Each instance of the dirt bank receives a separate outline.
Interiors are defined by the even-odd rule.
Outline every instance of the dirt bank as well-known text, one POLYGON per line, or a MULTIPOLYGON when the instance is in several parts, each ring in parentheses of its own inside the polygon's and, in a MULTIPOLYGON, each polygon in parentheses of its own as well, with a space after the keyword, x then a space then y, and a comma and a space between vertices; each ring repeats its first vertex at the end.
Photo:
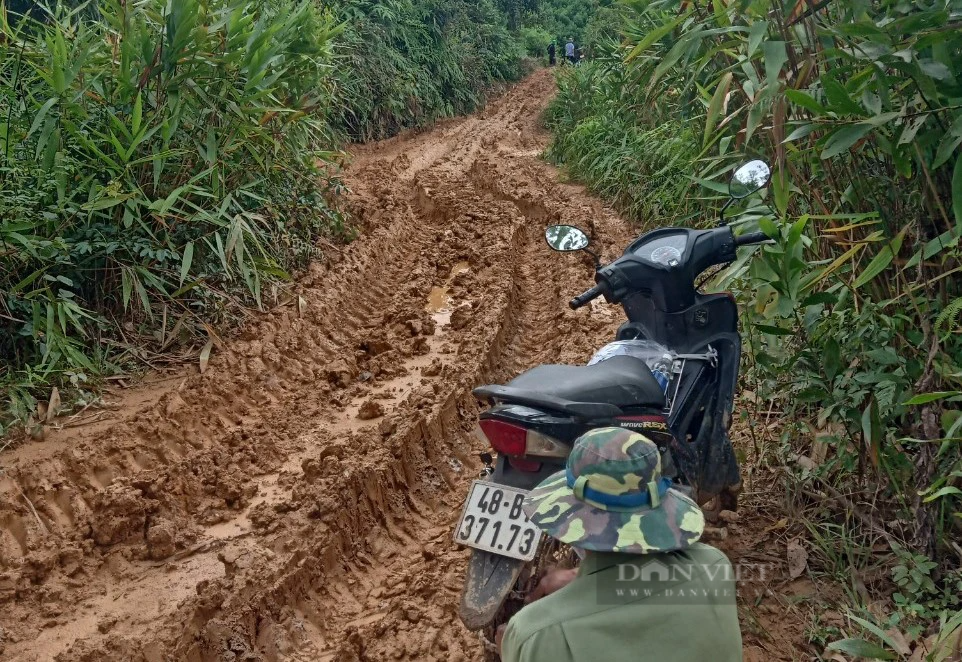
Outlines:
MULTIPOLYGON (((563 220, 594 230, 607 258, 613 258, 632 236, 628 226, 579 188, 558 183, 557 172, 537 159, 546 141, 536 122, 553 89, 551 74, 541 71, 474 116, 444 123, 429 132, 359 148, 346 178, 363 235, 331 263, 314 265, 301 280, 295 300, 250 324, 236 339, 217 346, 206 370, 154 376, 147 384, 110 396, 111 407, 3 455, 0 477, 0 658, 7 660, 193 660, 466 660, 478 657, 478 641, 456 618, 457 601, 466 553, 449 541, 465 484, 477 473, 480 443, 470 434, 477 408, 469 390, 477 384, 505 379, 541 361, 581 362, 618 327, 620 312, 600 305, 572 313, 565 302, 590 284, 590 262, 549 252, 541 237, 545 223, 563 220)), ((746 605, 747 649, 761 660, 776 657, 765 645, 765 612, 746 605)), ((750 555, 770 541, 770 532, 735 530, 733 553, 750 555)), ((790 658, 787 641, 799 632, 780 632, 780 648, 790 658)))

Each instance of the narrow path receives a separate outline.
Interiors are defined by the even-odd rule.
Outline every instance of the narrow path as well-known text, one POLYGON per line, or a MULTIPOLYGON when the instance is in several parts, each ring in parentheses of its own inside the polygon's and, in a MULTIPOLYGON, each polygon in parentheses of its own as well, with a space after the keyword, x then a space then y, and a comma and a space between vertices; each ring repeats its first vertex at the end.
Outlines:
POLYGON ((477 411, 471 387, 506 378, 543 361, 582 362, 611 335, 621 319, 618 311, 600 305, 572 313, 565 302, 591 282, 591 265, 580 257, 554 254, 543 244, 543 225, 562 220, 592 230, 609 259, 633 236, 628 226, 579 187, 559 183, 556 172, 537 158, 548 139, 536 122, 554 87, 550 72, 538 72, 475 116, 445 122, 430 131, 359 148, 345 178, 363 234, 347 250, 309 268, 291 302, 248 324, 235 340, 218 345, 207 369, 155 377, 145 385, 113 396, 111 409, 3 455, 0 477, 0 660, 166 661, 293 660, 476 660, 478 639, 462 627, 455 612, 467 553, 451 543, 451 531, 466 485, 477 472, 481 444, 471 433, 477 411))
MULTIPOLYGON (((469 388, 489 379, 501 379, 546 358, 582 361, 615 319, 587 325, 563 306, 566 298, 590 281, 590 271, 577 260, 550 254, 539 235, 547 217, 563 217, 587 226, 608 214, 573 188, 557 185, 552 171, 536 159, 544 140, 535 122, 554 85, 549 74, 540 72, 473 117, 445 122, 433 131, 360 148, 346 178, 364 234, 338 260, 313 266, 300 283, 299 299, 250 324, 235 341, 217 348, 205 375, 192 372, 120 395, 108 419, 52 433, 46 442, 29 444, 5 455, 0 483, 0 652, 5 659, 246 659, 255 654, 271 659, 341 659, 372 647, 394 660, 402 646, 411 660, 475 655, 476 639, 461 628, 453 613, 465 553, 449 543, 451 519, 465 481, 477 470, 478 442, 469 434, 476 408, 469 388)), ((608 239, 623 242, 628 229, 610 217, 620 230, 608 239)))

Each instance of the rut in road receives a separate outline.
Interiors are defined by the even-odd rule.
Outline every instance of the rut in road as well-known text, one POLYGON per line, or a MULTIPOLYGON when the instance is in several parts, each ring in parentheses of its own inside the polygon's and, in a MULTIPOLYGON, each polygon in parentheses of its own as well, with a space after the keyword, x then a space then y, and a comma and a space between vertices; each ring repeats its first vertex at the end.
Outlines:
MULTIPOLYGON (((555 88, 551 73, 542 70, 516 86, 475 116, 447 121, 428 131, 358 148, 345 176, 361 236, 350 246, 309 267, 286 304, 252 319, 232 341, 219 341, 206 371, 187 370, 151 376, 137 387, 109 394, 105 408, 58 421, 44 442, 28 442, 0 456, 0 660, 112 662, 467 660, 481 657, 478 639, 459 624, 457 607, 467 552, 451 543, 453 525, 484 445, 471 434, 479 408, 469 391, 479 384, 504 380, 542 361, 582 363, 613 334, 623 315, 599 302, 573 313, 566 302, 592 282, 588 257, 552 253, 543 242, 543 226, 562 220, 593 232, 604 259, 613 259, 634 235, 627 224, 578 187, 559 183, 556 171, 538 158, 547 141, 537 119, 555 88)), ((785 562, 769 550, 785 519, 756 510, 723 546, 733 560, 781 570, 746 584, 757 596, 742 603, 746 661, 800 658, 806 619, 791 596, 811 592, 811 582, 784 579, 785 562)))
POLYGON ((574 314, 565 301, 591 283, 589 263, 576 256, 553 255, 542 241, 543 226, 557 219, 594 229, 613 252, 630 238, 629 227, 578 188, 559 184, 554 171, 537 158, 546 141, 536 122, 554 87, 550 73, 540 71, 475 116, 442 123, 432 131, 359 148, 346 178, 362 234, 338 259, 309 268, 290 303, 250 322, 235 340, 219 343, 204 375, 194 371, 152 378, 146 385, 114 395, 111 409, 4 454, 0 486, 0 658, 14 660, 452 660, 478 657, 478 639, 462 628, 455 614, 466 552, 451 544, 451 528, 483 445, 470 434, 478 408, 469 389, 486 381, 503 380, 541 361, 583 362, 617 327, 618 316, 600 306, 574 314))

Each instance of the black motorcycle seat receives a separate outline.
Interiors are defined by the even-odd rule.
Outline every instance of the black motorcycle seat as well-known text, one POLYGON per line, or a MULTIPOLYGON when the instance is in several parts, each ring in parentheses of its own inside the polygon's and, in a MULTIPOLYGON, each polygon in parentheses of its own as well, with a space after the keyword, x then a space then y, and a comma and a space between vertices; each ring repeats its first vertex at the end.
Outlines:
POLYGON ((586 403, 601 403, 624 407, 655 406, 661 407, 665 405, 665 395, 646 363, 638 358, 626 355, 619 355, 590 366, 542 365, 523 373, 505 385, 513 390, 546 395, 561 399, 586 403))

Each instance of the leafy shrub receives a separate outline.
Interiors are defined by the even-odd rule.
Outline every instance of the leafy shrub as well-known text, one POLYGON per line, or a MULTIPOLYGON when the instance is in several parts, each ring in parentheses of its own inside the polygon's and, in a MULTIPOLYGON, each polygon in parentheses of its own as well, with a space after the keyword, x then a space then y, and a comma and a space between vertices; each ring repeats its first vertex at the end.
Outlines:
POLYGON ((935 584, 938 564, 922 554, 913 553, 899 546, 894 546, 899 562, 892 568, 892 578, 898 588, 893 597, 897 609, 906 617, 910 619, 919 617, 929 621, 936 620, 939 614, 948 611, 957 611, 962 604, 962 572, 957 570, 950 572, 941 589, 935 584))
POLYGON ((529 21, 540 26, 555 38, 562 46, 569 37, 573 38, 580 45, 584 38, 586 27, 596 14, 599 8, 607 7, 613 4, 613 0, 539 0, 536 7, 529 11, 529 21))
POLYGON ((488 0, 469 2, 465 0, 340 0, 336 3, 338 19, 344 21, 344 31, 338 43, 339 62, 335 72, 335 126, 354 140, 372 140, 392 135, 405 128, 426 125, 438 119, 472 111, 482 102, 485 91, 494 83, 517 80, 522 74, 523 45, 507 28, 505 16, 488 0))
POLYGON ((667 217, 680 222, 686 215, 689 198, 684 194, 691 188, 690 157, 697 145, 695 136, 686 124, 668 120, 659 123, 639 124, 631 108, 612 103, 611 92, 623 84, 623 71, 603 59, 583 63, 581 67, 564 69, 558 73, 558 93, 546 112, 546 123, 555 137, 546 155, 555 162, 563 163, 573 176, 585 182, 592 191, 611 200, 631 218, 667 217))
POLYGON ((621 33, 623 25, 623 10, 619 7, 600 7, 593 14, 585 27, 582 41, 587 58, 603 57, 613 52, 621 40, 621 33))
POLYGON ((717 183, 746 155, 767 157, 775 165, 768 206, 756 204, 734 219, 738 232, 762 229, 777 241, 750 261, 746 253, 715 284, 736 289, 742 298, 749 351, 746 378, 802 437, 796 450, 809 453, 813 427, 830 444, 820 471, 825 478, 843 477, 889 498, 883 503, 917 553, 934 556, 939 544, 958 534, 960 502, 959 392, 962 385, 962 329, 959 325, 962 218, 962 78, 962 33, 951 27, 962 15, 956 3, 837 2, 785 7, 774 2, 716 3, 707 8, 665 1, 625 0, 623 40, 606 67, 561 79, 559 102, 547 118, 556 134, 550 154, 563 160, 573 172, 647 222, 650 211, 632 201, 644 178, 627 175, 626 154, 605 165, 620 178, 611 183, 584 163, 585 155, 619 152, 618 133, 626 145, 667 123, 691 128, 695 140, 675 143, 674 161, 700 188, 674 215, 686 219, 699 208, 706 219, 723 196, 717 183))
POLYGON ((329 207, 317 184, 326 155, 318 149, 333 138, 323 116, 330 97, 326 76, 333 19, 309 3, 176 0, 151 0, 134 4, 106 0, 99 5, 100 21, 61 9, 41 25, 25 19, 16 27, 2 26, 7 45, 0 55, 4 159, 0 184, 0 289, 3 293, 0 320, 0 382, 17 382, 11 405, 18 416, 32 409, 35 388, 69 378, 78 384, 116 362, 134 338, 163 348, 178 336, 226 319, 238 301, 249 297, 258 304, 264 299, 264 284, 311 257, 316 234, 343 231, 339 214, 329 207), (15 375, 16 366, 29 366, 27 374, 15 375), (125 333, 120 326, 122 319, 132 323, 125 333))
POLYGON ((544 59, 547 53, 547 49, 554 39, 551 34, 541 27, 526 27, 521 29, 521 37, 523 41, 525 50, 528 56, 540 59, 544 59))

